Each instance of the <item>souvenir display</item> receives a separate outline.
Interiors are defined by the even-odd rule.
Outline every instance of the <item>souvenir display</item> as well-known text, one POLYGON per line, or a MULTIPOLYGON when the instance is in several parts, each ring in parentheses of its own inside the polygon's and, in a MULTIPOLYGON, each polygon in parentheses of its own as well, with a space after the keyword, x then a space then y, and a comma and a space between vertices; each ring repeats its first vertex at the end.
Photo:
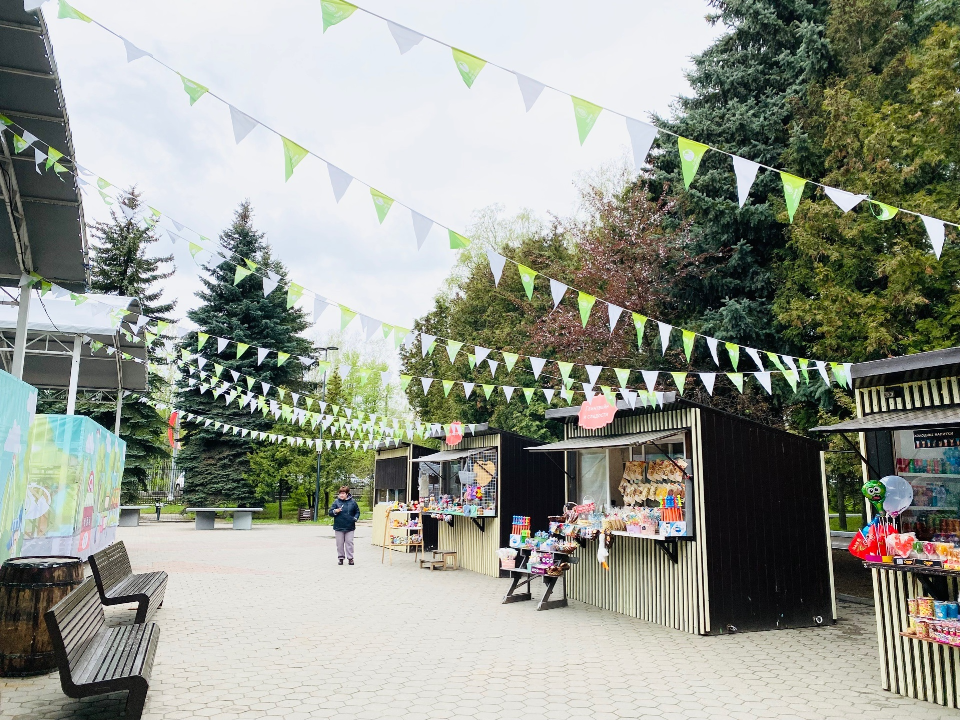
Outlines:
MULTIPOLYGON (((497 495, 498 475, 497 454, 495 449, 483 449, 462 459, 461 469, 450 475, 457 480, 444 485, 445 489, 453 488, 458 491, 435 495, 431 494, 423 507, 425 511, 433 513, 439 520, 448 515, 458 515, 466 517, 488 517, 497 515, 497 495)), ((421 466, 421 474, 431 472, 424 462, 421 466)))

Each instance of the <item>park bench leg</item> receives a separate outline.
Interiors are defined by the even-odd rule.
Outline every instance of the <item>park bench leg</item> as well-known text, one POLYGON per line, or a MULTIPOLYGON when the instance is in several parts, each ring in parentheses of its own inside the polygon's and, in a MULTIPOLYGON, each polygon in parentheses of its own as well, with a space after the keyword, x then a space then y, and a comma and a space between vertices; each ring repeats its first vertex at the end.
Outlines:
POLYGON ((252 529, 252 513, 246 512, 234 512, 233 517, 233 530, 248 530, 252 529))
POLYGON ((146 683, 141 683, 130 689, 126 704, 125 716, 126 720, 140 720, 144 708, 148 687, 146 683))
POLYGON ((567 602, 565 582, 565 577, 552 577, 544 576, 545 591, 543 596, 537 606, 537 611, 567 606, 567 602), (555 600, 549 600, 552 594, 558 580, 562 582, 562 598, 555 600))
POLYGON ((518 574, 513 574, 511 585, 501 604, 506 604, 515 602, 531 600, 532 596, 530 585, 531 576, 522 576, 518 574), (526 585, 526 592, 515 594, 515 592, 521 583, 526 585))
POLYGON ((215 525, 215 513, 211 512, 196 512, 195 528, 198 530, 213 530, 215 525))

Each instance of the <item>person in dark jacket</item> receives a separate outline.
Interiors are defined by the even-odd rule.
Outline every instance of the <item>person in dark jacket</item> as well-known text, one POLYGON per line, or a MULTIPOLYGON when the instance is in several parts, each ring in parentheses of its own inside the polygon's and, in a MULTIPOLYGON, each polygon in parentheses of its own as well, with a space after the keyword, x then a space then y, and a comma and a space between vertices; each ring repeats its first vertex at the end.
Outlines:
POLYGON ((350 565, 354 565, 354 536, 356 524, 360 517, 359 507, 350 493, 349 486, 343 486, 339 488, 338 496, 327 513, 334 518, 333 524, 335 532, 339 564, 343 565, 345 556, 350 565))

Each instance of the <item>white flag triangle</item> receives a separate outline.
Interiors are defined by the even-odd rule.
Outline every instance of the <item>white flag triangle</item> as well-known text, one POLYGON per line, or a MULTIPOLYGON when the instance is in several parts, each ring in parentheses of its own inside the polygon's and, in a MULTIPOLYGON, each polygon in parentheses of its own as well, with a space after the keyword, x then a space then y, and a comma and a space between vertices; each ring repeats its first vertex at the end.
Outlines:
POLYGON ((546 360, 542 358, 530 357, 529 359, 533 372, 535 379, 538 379, 539 375, 542 371, 545 364, 546 360))
POLYGON ((648 391, 653 392, 655 391, 655 387, 658 375, 658 371, 642 370, 641 374, 648 391))
POLYGON ((669 345, 670 337, 673 327, 670 325, 657 320, 661 342, 662 354, 664 354, 669 345))
POLYGON ((505 257, 488 248, 486 254, 495 282, 495 286, 498 286, 499 281, 501 278, 506 259, 505 257))
POLYGON ((171 221, 174 225, 178 232, 183 232, 185 226, 180 223, 177 221, 171 218, 171 221))
POLYGON ((754 361, 757 365, 760 370, 763 371, 764 367, 759 353, 756 349, 745 347, 745 349, 748 354, 754 361))
POLYGON ((226 339, 217 337, 217 350, 218 354, 222 353, 226 347, 229 341, 226 339))
POLYGON ((477 365, 478 365, 487 357, 490 352, 490 349, 484 348, 479 346, 475 346, 475 354, 477 365))
MULTIPOLYGON (((272 385, 261 381, 261 385, 264 395, 267 395, 272 385)), ((275 404, 275 401, 271 401, 271 404, 275 404)))
POLYGON ((426 357, 427 354, 431 346, 436 341, 436 336, 431 335, 426 333, 421 333, 421 347, 422 357, 426 357))
POLYGON ((314 300, 314 304, 313 317, 314 323, 318 322, 324 311, 329 307, 329 304, 324 297, 317 295, 314 300))
POLYGON ((613 332, 620 317, 624 309, 608 303, 608 315, 610 330, 611 334, 613 332))
POLYGON ((594 397, 595 393, 593 389, 593 385, 586 382, 581 383, 583 390, 584 394, 588 403, 594 397))
POLYGON ((268 277, 263 277, 263 294, 265 298, 276 288, 278 284, 278 280, 268 277))
POLYGON ((328 172, 331 184, 334 194, 336 202, 339 203, 353 180, 353 177, 344 171, 329 163, 327 163, 328 172))
POLYGON ((233 106, 228 105, 236 144, 239 144, 253 129, 259 125, 258 121, 243 113, 233 106))
POLYGON ((553 299, 555 309, 564 296, 568 287, 564 284, 551 278, 550 281, 551 294, 553 299))
POLYGON ((548 404, 552 401, 555 391, 554 389, 542 388, 542 391, 546 399, 548 404))
POLYGON ((365 334, 365 338, 368 342, 378 330, 379 331, 382 326, 381 321, 362 314, 360 316, 362 328, 365 334))
POLYGON ((429 234, 434 224, 434 221, 420 214, 415 211, 411 210, 412 219, 417 245, 419 251, 429 234))
POLYGON ((772 389, 771 372, 767 371, 763 372, 759 372, 753 373, 757 379, 767 392, 768 394, 772 394, 772 389))
POLYGON ((464 389, 465 398, 469 398, 476 383, 468 382, 463 382, 462 384, 464 389))
POLYGON ((845 213, 850 210, 862 201, 868 197, 862 194, 855 194, 835 188, 824 186, 824 193, 845 213))
POLYGON ((387 20, 388 28, 398 47, 400 54, 403 55, 422 41, 424 36, 406 27, 387 20))
POLYGON ((599 376, 604 366, 585 365, 585 366, 591 386, 592 385, 596 384, 599 376))
MULTIPOLYGON (((268 348, 257 348, 257 365, 259 366, 263 361, 270 351, 268 348)), ((265 388, 264 390, 265 394, 267 391, 265 388)))
POLYGON ((629 389, 624 387, 620 387, 619 391, 624 400, 629 406, 631 409, 635 409, 637 400, 638 393, 629 389))
POLYGON ((708 392, 712 396, 716 378, 716 373, 700 373, 700 378, 708 392))
POLYGON ((626 120, 627 129, 630 137, 635 161, 635 171, 639 172, 644 164, 657 134, 657 128, 647 123, 628 117, 626 120))
POLYGON ((750 190, 755 180, 760 164, 735 155, 732 156, 735 173, 736 173, 739 205, 742 208, 747 200, 749 195, 750 190))
POLYGON ((931 217, 920 215, 929 236, 931 244, 932 244, 937 258, 939 259, 943 248, 945 233, 945 228, 944 221, 931 217))
POLYGON ((516 388, 511 386, 503 386, 502 389, 507 398, 508 402, 510 401, 513 393, 516 388))
POLYGON ((514 72, 524 103, 527 113, 532 108, 544 89, 545 85, 533 79, 519 73, 514 72))
POLYGON ((143 57, 152 57, 151 54, 139 48, 125 38, 121 37, 123 43, 126 51, 127 62, 130 63, 143 57))
POLYGON ((487 360, 491 373, 491 378, 495 377, 497 369, 499 365, 499 362, 488 358, 487 360))
POLYGON ((425 378, 421 377, 421 382, 424 394, 426 395, 428 392, 433 380, 432 378, 425 378))
POLYGON ((718 339, 710 337, 706 337, 707 344, 716 365, 719 366, 718 351, 717 353, 718 343, 718 339))

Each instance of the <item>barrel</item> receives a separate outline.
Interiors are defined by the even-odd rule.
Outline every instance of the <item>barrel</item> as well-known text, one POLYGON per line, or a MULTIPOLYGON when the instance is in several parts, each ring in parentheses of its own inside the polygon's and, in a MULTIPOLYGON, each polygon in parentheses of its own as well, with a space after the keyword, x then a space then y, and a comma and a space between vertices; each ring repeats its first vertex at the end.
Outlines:
POLYGON ((26 557, 7 560, 0 568, 0 676, 24 676, 49 672, 57 667, 51 640, 43 615, 84 580, 83 561, 73 557, 26 557))

